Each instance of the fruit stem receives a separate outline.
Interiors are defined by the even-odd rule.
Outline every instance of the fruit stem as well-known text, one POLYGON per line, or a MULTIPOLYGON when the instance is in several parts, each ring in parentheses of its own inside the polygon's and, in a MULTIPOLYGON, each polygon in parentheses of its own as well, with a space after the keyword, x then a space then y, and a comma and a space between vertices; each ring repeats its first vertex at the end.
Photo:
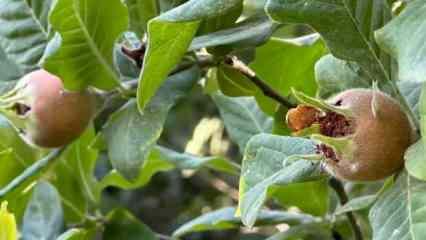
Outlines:
MULTIPOLYGON (((333 188, 337 195, 341 204, 342 205, 346 204, 349 200, 348 196, 346 193, 343 185, 342 182, 335 178, 330 178, 329 183, 330 187, 333 188)), ((356 240, 363 240, 363 237, 361 229, 357 222, 355 217, 352 211, 346 213, 346 215, 348 219, 356 240)))
POLYGON ((36 162, 26 169, 18 176, 15 178, 7 185, 4 188, 0 189, 0 198, 4 197, 9 193, 20 186, 27 180, 33 176, 37 174, 48 165, 51 163, 60 156, 62 152, 66 149, 66 147, 62 147, 52 151, 46 156, 40 160, 36 162))
POLYGON ((282 105, 288 108, 292 108, 296 107, 296 104, 292 103, 288 98, 283 96, 279 93, 277 92, 270 86, 265 82, 258 77, 255 72, 244 63, 241 61, 235 56, 229 56, 224 59, 224 64, 228 65, 242 74, 246 77, 262 91, 264 95, 276 101, 282 105))

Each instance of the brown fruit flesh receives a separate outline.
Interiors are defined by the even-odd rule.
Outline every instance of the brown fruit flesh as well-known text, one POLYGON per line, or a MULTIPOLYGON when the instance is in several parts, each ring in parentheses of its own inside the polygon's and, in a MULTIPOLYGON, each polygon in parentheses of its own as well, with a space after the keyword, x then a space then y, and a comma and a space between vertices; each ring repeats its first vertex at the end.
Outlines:
POLYGON ((50 148, 62 146, 71 142, 79 136, 85 129, 89 123, 95 110, 95 99, 88 91, 80 92, 68 92, 64 90, 63 85, 60 79, 44 70, 38 70, 27 75, 28 83, 26 90, 31 95, 30 111, 29 115, 31 123, 26 130, 26 137, 33 143, 42 147, 50 148))
POLYGON ((343 156, 337 156, 339 161, 329 159, 326 164, 328 169, 339 178, 354 181, 370 181, 382 179, 393 174, 403 167, 404 161, 403 157, 406 150, 412 142, 412 128, 409 120, 407 116, 396 101, 384 94, 379 92, 376 93, 377 113, 375 117, 372 109, 373 91, 365 89, 353 89, 341 93, 334 97, 329 101, 333 104, 338 103, 343 107, 351 109, 354 115, 353 119, 354 123, 355 131, 352 136, 355 148, 352 157, 348 159, 343 156))
POLYGON ((300 105, 295 108, 289 110, 286 116, 287 120, 288 127, 293 131, 299 131, 312 125, 318 119, 319 111, 315 108, 303 105, 300 105))

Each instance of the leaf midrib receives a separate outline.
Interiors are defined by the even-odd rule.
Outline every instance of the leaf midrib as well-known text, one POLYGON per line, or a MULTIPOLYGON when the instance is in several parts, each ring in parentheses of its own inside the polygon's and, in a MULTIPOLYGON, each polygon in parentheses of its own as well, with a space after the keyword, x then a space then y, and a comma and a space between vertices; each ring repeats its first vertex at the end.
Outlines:
POLYGON ((342 3, 351 21, 354 25, 357 31, 361 37, 362 41, 366 44, 367 48, 380 68, 382 72, 386 78, 387 82, 391 80, 389 76, 382 63, 378 57, 370 43, 364 35, 360 29, 357 22, 355 17, 352 14, 349 7, 345 1, 343 0, 342 1, 342 3))
MULTIPOLYGON (((82 19, 78 10, 80 8, 79 3, 75 3, 77 4, 73 4, 72 9, 74 13, 74 15, 78 22, 86 40, 89 47, 92 51, 92 52, 106 71, 117 83, 119 81, 115 73, 110 67, 110 66, 105 60, 97 47, 84 23, 83 19, 82 19)), ((97 20, 98 18, 98 14, 96 18, 97 20)))

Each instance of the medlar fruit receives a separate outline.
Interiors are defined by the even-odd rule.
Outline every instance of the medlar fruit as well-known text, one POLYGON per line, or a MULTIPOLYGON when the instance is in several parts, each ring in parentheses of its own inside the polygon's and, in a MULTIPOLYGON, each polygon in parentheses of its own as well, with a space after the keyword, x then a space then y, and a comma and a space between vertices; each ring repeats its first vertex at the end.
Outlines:
POLYGON ((68 144, 80 136, 90 122, 95 111, 95 96, 87 90, 80 92, 69 92, 65 90, 62 81, 57 77, 44 70, 36 70, 26 75, 17 83, 16 87, 0 98, 0 102, 3 112, 5 112, 11 122, 20 131, 21 135, 27 142, 41 147, 50 148, 59 147, 68 144))
POLYGON ((288 122, 295 121, 303 121, 298 125, 312 125, 317 124, 318 134, 313 138, 323 142, 317 145, 317 152, 325 157, 325 167, 331 174, 340 179, 355 181, 369 181, 380 180, 393 174, 403 167, 404 161, 404 153, 413 141, 413 129, 407 116, 399 104, 392 98, 381 92, 368 89, 352 89, 340 93, 325 102, 337 109, 343 109, 349 114, 345 114, 333 111, 316 109, 316 111, 310 110, 307 118, 300 118, 293 112, 289 111, 287 116, 288 122))

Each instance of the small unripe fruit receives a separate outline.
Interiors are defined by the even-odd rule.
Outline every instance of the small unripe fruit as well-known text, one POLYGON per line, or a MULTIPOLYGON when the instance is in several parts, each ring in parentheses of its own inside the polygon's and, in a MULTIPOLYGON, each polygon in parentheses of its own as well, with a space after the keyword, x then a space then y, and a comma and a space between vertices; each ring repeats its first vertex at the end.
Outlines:
POLYGON ((318 144, 317 151, 325 157, 325 167, 335 176, 340 179, 355 181, 370 181, 379 180, 389 176, 395 173, 403 167, 404 163, 404 154, 406 150, 411 144, 413 140, 413 130, 410 122, 407 116, 402 109, 398 102, 381 92, 367 89, 352 89, 343 92, 326 101, 330 104, 343 109, 347 109, 351 113, 349 117, 330 111, 324 113, 323 116, 318 118, 317 123, 320 124, 320 134, 326 136, 334 138, 346 138, 348 144, 338 151, 334 148, 327 144, 318 144))
POLYGON ((12 105, 12 108, 17 116, 15 119, 23 120, 18 125, 25 140, 40 147, 50 148, 63 146, 71 142, 81 135, 91 120, 95 111, 95 96, 88 91, 76 92, 67 92, 64 88, 61 80, 57 77, 44 70, 37 70, 26 75, 19 81, 12 95, 2 100, 12 105))

